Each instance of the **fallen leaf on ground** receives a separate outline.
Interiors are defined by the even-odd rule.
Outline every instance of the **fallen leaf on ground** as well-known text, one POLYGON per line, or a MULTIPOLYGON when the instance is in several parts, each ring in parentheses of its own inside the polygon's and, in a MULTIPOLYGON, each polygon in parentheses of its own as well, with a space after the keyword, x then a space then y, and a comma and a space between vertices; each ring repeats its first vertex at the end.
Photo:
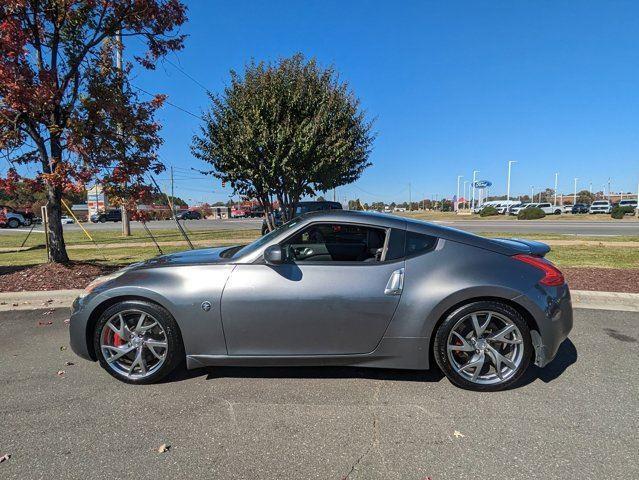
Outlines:
POLYGON ((65 366, 71 366, 75 365, 74 362, 67 361, 65 364, 65 366))
POLYGON ((166 444, 162 444, 157 448, 158 453, 163 453, 168 452, 171 447, 169 447, 171 446, 166 444))
POLYGON ((69 325, 70 323, 70 319, 65 319, 64 322, 65 325, 69 325))
POLYGON ((58 370, 57 373, 58 376, 63 376, 65 373, 65 371, 63 370, 58 370))
POLYGON ((10 454, 6 454, 0 457, 0 463, 4 462, 9 460, 11 456, 10 454))
POLYGON ((466 436, 464 435, 460 432, 456 430, 454 431, 454 436, 457 438, 462 438, 466 436))
POLYGON ((55 310, 52 309, 48 310, 42 313, 43 316, 49 315, 53 313, 54 311, 55 310))
POLYGON ((19 306, 19 303, 13 303, 12 306, 19 306))
POLYGON ((60 346, 60 351, 64 351, 68 349, 67 348, 66 346, 60 346))
POLYGON ((47 326, 52 325, 53 322, 51 321, 38 321, 37 324, 39 326, 47 326))

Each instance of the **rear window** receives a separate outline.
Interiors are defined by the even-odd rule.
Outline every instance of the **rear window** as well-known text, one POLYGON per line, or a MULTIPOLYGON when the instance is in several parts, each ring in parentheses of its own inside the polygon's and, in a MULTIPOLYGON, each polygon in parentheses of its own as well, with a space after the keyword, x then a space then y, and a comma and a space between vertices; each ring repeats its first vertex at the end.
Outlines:
POLYGON ((437 238, 432 236, 417 233, 408 231, 406 233, 406 245, 405 252, 406 256, 423 253, 433 249, 437 242, 437 238))
POLYGON ((592 205, 608 205, 608 202, 606 201, 596 201, 592 203, 594 204, 592 205))

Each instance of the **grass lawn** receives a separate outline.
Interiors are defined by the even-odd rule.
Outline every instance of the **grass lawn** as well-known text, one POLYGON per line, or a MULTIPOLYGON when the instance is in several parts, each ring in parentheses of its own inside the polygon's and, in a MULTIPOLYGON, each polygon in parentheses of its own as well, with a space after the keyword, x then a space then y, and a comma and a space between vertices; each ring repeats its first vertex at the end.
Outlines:
MULTIPOLYGON (((256 238, 260 235, 260 230, 202 230, 186 231, 192 240, 208 240, 217 241, 229 239, 237 239, 249 241, 256 238)), ((137 229, 132 231, 131 237, 122 237, 118 231, 100 230, 91 231, 87 229, 92 237, 98 245, 102 243, 123 243, 152 242, 146 231, 137 229)), ((27 232, 18 232, 14 233, 3 233, 0 237, 0 247, 8 248, 19 247, 27 236, 27 232)), ((176 241, 184 241, 182 234, 175 229, 150 230, 157 242, 176 241)), ((92 244, 91 240, 81 231, 69 231, 64 234, 66 245, 92 244)), ((31 247, 44 245, 45 239, 43 233, 32 232, 24 246, 31 247)))

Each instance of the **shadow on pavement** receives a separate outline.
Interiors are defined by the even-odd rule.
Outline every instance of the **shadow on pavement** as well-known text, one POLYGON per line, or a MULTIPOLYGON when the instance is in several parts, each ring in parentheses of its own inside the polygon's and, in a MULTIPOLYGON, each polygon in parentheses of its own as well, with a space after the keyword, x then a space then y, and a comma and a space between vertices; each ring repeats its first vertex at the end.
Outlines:
MULTIPOLYGON (((275 379, 280 378, 293 379, 298 378, 321 379, 360 378, 378 380, 423 382, 439 382, 445 377, 436 366, 430 370, 408 370, 329 366, 315 367, 245 367, 221 366, 190 370, 180 369, 166 378, 162 383, 180 381, 205 376, 207 381, 219 378, 252 378, 275 379)), ((557 354, 554 360, 543 369, 532 365, 518 383, 512 388, 516 389, 532 383, 538 379, 546 383, 550 383, 564 373, 570 365, 576 363, 578 357, 576 348, 570 339, 566 339, 560 346, 557 354)))
POLYGON ((538 379, 546 383, 550 383, 559 377, 573 364, 577 362, 578 356, 576 348, 570 339, 566 339, 560 346, 557 354, 553 361, 543 368, 538 367, 533 365, 527 372, 518 386, 526 385, 538 379))
POLYGON ((318 367, 242 367, 222 366, 216 367, 202 368, 188 371, 184 369, 171 375, 164 380, 168 382, 179 381, 206 375, 207 381, 219 378, 262 378, 267 379, 288 378, 292 379, 299 378, 329 379, 352 378, 361 378, 377 380, 424 382, 439 382, 444 376, 437 368, 421 371, 408 370, 326 366, 318 367))

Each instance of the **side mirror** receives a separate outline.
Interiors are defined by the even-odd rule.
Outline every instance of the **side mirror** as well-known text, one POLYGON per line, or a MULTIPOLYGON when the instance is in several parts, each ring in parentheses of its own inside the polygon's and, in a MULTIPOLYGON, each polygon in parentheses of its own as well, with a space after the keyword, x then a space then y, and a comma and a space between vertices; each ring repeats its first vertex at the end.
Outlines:
POLYGON ((264 259, 267 264, 272 265, 276 265, 284 263, 284 253, 280 245, 276 244, 277 245, 272 245, 267 248, 264 252, 264 259))

